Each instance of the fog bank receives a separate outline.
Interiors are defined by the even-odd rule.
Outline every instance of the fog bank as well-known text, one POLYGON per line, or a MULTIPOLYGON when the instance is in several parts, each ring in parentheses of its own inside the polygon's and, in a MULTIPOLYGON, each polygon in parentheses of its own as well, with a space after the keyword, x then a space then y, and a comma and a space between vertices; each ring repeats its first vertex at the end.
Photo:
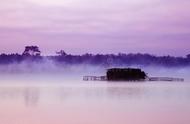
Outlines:
POLYGON ((190 71, 190 67, 174 67, 170 68, 159 66, 144 66, 140 65, 120 66, 111 66, 113 65, 105 66, 85 64, 60 64, 50 60, 45 60, 42 62, 28 62, 26 61, 21 63, 17 63, 4 65, 0 65, 0 72, 1 76, 4 75, 20 75, 27 74, 35 76, 33 75, 51 75, 53 76, 58 75, 64 78, 75 78, 79 79, 83 77, 81 76, 88 75, 98 75, 96 76, 105 75, 106 73, 106 69, 114 67, 119 67, 124 68, 129 67, 136 68, 140 68, 148 74, 148 76, 152 76, 169 77, 178 77, 186 79, 189 79, 190 71))

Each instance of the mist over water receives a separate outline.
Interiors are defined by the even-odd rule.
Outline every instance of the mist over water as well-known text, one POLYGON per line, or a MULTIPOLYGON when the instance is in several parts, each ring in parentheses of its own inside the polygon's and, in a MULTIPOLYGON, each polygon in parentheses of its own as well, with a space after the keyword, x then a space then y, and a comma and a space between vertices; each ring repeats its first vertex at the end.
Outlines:
POLYGON ((154 76, 161 77, 170 77, 183 78, 188 81, 190 80, 189 76, 190 74, 190 67, 173 67, 153 66, 134 65, 124 66, 116 66, 108 65, 110 66, 101 65, 79 64, 60 64, 50 60, 46 59, 45 59, 41 62, 35 62, 25 61, 21 63, 8 64, 4 65, 0 65, 0 77, 4 77, 15 76, 25 77, 27 74, 27 77, 41 77, 46 79, 49 78, 55 78, 53 79, 60 78, 65 79, 69 80, 69 79, 73 80, 74 79, 78 80, 82 80, 82 77, 88 75, 97 76, 101 76, 106 75, 106 70, 109 68, 118 67, 123 68, 130 67, 135 68, 139 68, 146 72, 150 77, 154 76))
POLYGON ((129 67, 140 68, 150 75, 148 76, 175 77, 185 78, 185 82, 135 82, 137 83, 125 82, 89 81, 83 81, 82 78, 85 75, 96 75, 98 76, 106 74, 106 69, 116 66, 94 66, 85 64, 78 64, 72 65, 64 64, 60 65, 50 61, 46 61, 42 63, 35 62, 31 63, 27 62, 16 64, 4 65, 0 66, 0 123, 7 124, 15 124, 15 122, 21 124, 99 124, 124 124, 128 123, 135 124, 175 124, 190 123, 189 115, 190 113, 189 105, 190 101, 190 82, 188 77, 190 73, 189 68, 169 68, 154 66, 142 66, 138 65, 128 66, 117 66, 118 67, 129 67))

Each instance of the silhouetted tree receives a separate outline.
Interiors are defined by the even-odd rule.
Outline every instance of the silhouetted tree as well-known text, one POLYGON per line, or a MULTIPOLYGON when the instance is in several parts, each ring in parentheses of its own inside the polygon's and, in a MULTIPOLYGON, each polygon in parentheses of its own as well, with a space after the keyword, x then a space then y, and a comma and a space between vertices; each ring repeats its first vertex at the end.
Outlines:
POLYGON ((63 50, 58 51, 60 52, 56 52, 57 55, 62 56, 66 56, 67 55, 65 51, 63 50))
POLYGON ((42 51, 40 51, 38 46, 26 46, 24 51, 22 55, 27 56, 40 56, 41 52, 42 51))
POLYGON ((190 59, 190 54, 189 54, 185 56, 188 57, 186 58, 190 59))

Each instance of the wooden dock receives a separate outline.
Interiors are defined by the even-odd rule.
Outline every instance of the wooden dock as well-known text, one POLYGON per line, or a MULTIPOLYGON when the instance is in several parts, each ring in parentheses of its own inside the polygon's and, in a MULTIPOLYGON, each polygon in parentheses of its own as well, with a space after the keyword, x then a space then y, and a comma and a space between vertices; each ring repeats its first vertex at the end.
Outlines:
POLYGON ((148 81, 172 81, 183 82, 185 80, 183 78, 179 78, 165 77, 150 77, 149 76, 148 81))
POLYGON ((83 79, 85 81, 107 81, 107 77, 105 76, 84 76, 83 79))
POLYGON ((85 81, 117 81, 115 82, 119 81, 136 82, 153 81, 171 81, 178 82, 182 82, 185 80, 182 78, 164 77, 149 77, 145 72, 140 69, 136 68, 109 68, 111 69, 107 69, 106 75, 102 76, 84 76, 83 79, 85 81))
MULTIPOLYGON (((185 80, 183 78, 179 78, 165 77, 147 77, 147 79, 143 80, 139 80, 142 81, 171 81, 178 82, 182 82, 185 80)), ((83 79, 85 81, 108 81, 106 76, 84 76, 83 79)), ((131 80, 130 82, 132 82, 131 80)))

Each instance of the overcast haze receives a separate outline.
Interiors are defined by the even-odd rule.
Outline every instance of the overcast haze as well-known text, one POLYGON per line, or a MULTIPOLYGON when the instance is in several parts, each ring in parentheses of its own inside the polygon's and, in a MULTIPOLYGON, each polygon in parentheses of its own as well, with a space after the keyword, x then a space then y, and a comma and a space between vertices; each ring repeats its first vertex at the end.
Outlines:
POLYGON ((183 56, 190 53, 190 16, 189 12, 190 0, 102 0, 26 0, 0 0, 0 52, 7 52, 5 53, 16 52, 21 53, 23 50, 25 45, 37 45, 40 47, 44 54, 54 54, 56 50, 63 49, 68 53, 77 54, 81 54, 86 52, 95 53, 114 53, 123 52, 128 53, 130 52, 135 53, 139 52, 160 55, 167 55, 167 54, 179 56, 183 56))

